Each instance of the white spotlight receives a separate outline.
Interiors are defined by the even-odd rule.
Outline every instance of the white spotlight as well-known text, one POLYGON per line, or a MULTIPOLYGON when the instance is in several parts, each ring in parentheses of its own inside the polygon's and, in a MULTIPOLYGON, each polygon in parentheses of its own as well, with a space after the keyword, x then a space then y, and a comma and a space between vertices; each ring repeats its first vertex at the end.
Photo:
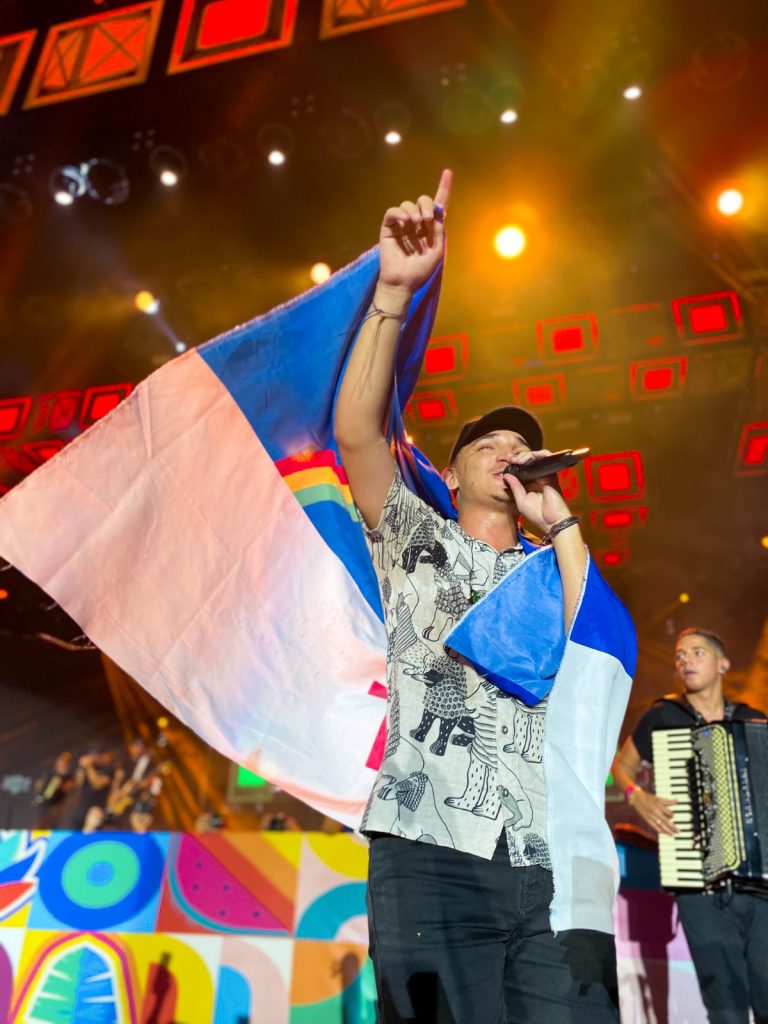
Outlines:
POLYGON ((80 197, 86 192, 87 184, 85 175, 82 169, 73 165, 65 165, 54 170, 49 179, 49 192, 58 204, 64 206, 72 205, 76 199, 80 197))
POLYGON ((623 90, 623 95, 626 99, 632 101, 639 99, 642 95, 642 90, 640 86, 636 85, 632 85, 623 90))
POLYGON ((286 161, 286 156, 284 152, 278 149, 274 149, 269 152, 267 158, 269 163, 273 166, 282 166, 286 161))
POLYGON ((517 111, 511 108, 507 108, 501 113, 500 118, 501 123, 506 124, 511 124, 517 121, 518 117, 517 111))
POLYGON ((387 144, 391 145, 395 145, 399 144, 402 140, 402 136, 399 131, 394 130, 390 130, 384 135, 384 140, 387 144))
POLYGON ((331 267, 326 262, 317 262, 310 268, 310 278, 314 284, 321 284, 328 280, 332 273, 331 267))
POLYGON ((174 349, 179 353, 186 351, 187 345, 182 341, 180 340, 175 342, 174 349))
POLYGON ((744 202, 744 196, 737 188, 730 188, 721 192, 717 199, 717 207, 721 214, 725 216, 734 216, 742 209, 744 202))
POLYGON ((167 187, 172 187, 178 184, 179 180, 179 177, 177 173, 169 169, 165 169, 160 174, 159 179, 162 184, 167 187))

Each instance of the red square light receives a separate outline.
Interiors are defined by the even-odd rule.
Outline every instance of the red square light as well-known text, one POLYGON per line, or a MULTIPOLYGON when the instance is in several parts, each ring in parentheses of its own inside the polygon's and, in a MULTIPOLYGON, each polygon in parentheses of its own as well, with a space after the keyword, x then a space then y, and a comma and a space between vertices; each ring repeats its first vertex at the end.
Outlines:
POLYGON ((579 351, 583 350, 585 346, 585 340, 583 331, 581 327, 564 328, 557 329, 552 332, 552 350, 557 353, 579 351))
POLYGON ((554 390, 551 384, 543 384, 539 385, 531 385, 525 389, 525 399, 527 404, 532 405, 550 405, 554 403, 555 399, 555 395, 554 390))
POLYGON ((80 419, 82 429, 85 429, 108 414, 130 394, 133 389, 132 383, 123 383, 123 384, 100 386, 88 388, 85 393, 82 404, 82 410, 80 419))
POLYGON ((742 430, 738 447, 736 471, 738 475, 755 475, 766 472, 768 468, 768 420, 745 424, 742 430))
POLYGON ((41 464, 49 460, 64 447, 64 441, 54 439, 45 441, 25 443, 22 447, 24 451, 41 464))
POLYGON ((645 523, 647 516, 647 506, 642 505, 630 508, 616 509, 594 509, 590 511, 590 521, 593 527, 611 530, 624 530, 645 523))
POLYGON ((629 548, 623 549, 613 549, 598 551, 596 557, 598 562, 607 567, 617 567, 625 564, 629 561, 630 553, 629 548))
POLYGON ((426 421, 430 422, 441 421, 448 423, 454 422, 457 417, 457 411, 455 399, 452 391, 427 391, 415 393, 408 405, 408 409, 418 421, 426 421))
POLYGON ((6 440, 16 437, 22 430, 28 418, 32 403, 32 399, 28 397, 0 400, 0 439, 6 440))
POLYGON ((543 375, 521 378, 511 381, 512 392, 515 403, 524 406, 540 406, 557 407, 562 405, 565 399, 566 389, 565 375, 561 373, 543 375))
POLYGON ((639 399, 665 397, 671 397, 682 393, 687 373, 687 356, 650 360, 644 360, 633 362, 630 367, 630 388, 632 396, 639 399))
POLYGON ((461 333, 430 338, 426 351, 424 365, 424 375, 430 377, 449 375, 449 379, 457 379, 466 374, 468 366, 468 353, 469 347, 467 334, 461 333))
POLYGON ((553 318, 542 320, 537 323, 537 342, 541 358, 553 358, 559 360, 583 360, 591 357, 599 350, 599 336, 596 316, 592 313, 586 313, 553 318))
POLYGON ((429 374, 449 373, 455 369, 456 363, 455 352, 453 348, 448 346, 442 346, 428 349, 426 353, 424 367, 425 372, 429 374))
POLYGON ((647 370, 643 373, 641 385, 644 390, 649 391, 653 391, 666 390, 670 388, 673 382, 673 370, 669 367, 647 370))
POLYGON ((737 294, 731 290, 680 299, 672 301, 672 310, 678 334, 686 344, 700 344, 728 340, 741 337, 743 333, 743 323, 741 310, 737 294))
POLYGON ((578 471, 578 467, 571 467, 561 471, 558 475, 559 484, 564 498, 567 502, 572 502, 578 498, 581 490, 581 482, 578 471))
POLYGON ((644 493, 644 476, 640 453, 636 451, 589 456, 584 461, 584 471, 590 498, 597 502, 621 502, 634 501, 642 498, 644 493))
POLYGON ((716 304, 711 304, 691 308, 689 312, 691 328, 696 333, 710 333, 714 331, 722 331, 727 327, 728 321, 723 306, 716 304))
POLYGON ((598 467, 599 486, 605 491, 625 491, 629 488, 631 480, 629 469, 625 463, 616 463, 603 465, 598 467))

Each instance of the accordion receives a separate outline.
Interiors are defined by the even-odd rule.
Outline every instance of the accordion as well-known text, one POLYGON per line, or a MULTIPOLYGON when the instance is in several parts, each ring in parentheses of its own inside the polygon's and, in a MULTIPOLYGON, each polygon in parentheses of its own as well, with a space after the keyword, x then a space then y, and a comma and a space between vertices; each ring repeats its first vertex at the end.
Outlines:
POLYGON ((659 859, 662 885, 666 888, 680 890, 705 888, 726 878, 741 889, 768 890, 768 721, 713 722, 699 727, 658 730, 652 734, 655 786, 657 796, 676 800, 671 810, 677 831, 674 836, 659 833, 659 859))

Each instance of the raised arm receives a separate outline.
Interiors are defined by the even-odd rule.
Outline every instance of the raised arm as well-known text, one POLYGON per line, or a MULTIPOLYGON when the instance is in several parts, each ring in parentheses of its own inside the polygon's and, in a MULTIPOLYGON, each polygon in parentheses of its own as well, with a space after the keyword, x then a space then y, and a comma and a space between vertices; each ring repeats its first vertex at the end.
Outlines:
POLYGON ((342 382, 336 406, 334 433, 353 496, 367 524, 372 527, 378 523, 394 474, 394 462, 384 429, 393 386, 394 365, 400 329, 414 294, 429 278, 442 258, 444 250, 444 230, 442 218, 450 193, 452 172, 445 170, 442 175, 435 197, 421 196, 417 202, 405 202, 386 211, 380 233, 380 272, 373 300, 359 333, 342 382))

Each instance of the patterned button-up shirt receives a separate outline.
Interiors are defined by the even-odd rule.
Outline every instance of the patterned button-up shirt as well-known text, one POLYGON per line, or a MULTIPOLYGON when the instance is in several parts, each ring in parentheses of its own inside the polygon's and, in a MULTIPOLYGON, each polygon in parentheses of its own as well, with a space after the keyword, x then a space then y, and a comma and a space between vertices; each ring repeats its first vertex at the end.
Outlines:
POLYGON ((504 827, 513 865, 549 864, 546 836, 546 789, 542 764, 546 703, 530 708, 483 678, 469 663, 443 646, 447 635, 472 602, 473 595, 482 596, 524 558, 521 546, 500 552, 465 533, 457 523, 441 516, 406 487, 397 471, 378 526, 366 534, 383 601, 388 642, 387 741, 384 758, 363 819, 362 831, 390 833, 455 849, 491 859, 504 827))

